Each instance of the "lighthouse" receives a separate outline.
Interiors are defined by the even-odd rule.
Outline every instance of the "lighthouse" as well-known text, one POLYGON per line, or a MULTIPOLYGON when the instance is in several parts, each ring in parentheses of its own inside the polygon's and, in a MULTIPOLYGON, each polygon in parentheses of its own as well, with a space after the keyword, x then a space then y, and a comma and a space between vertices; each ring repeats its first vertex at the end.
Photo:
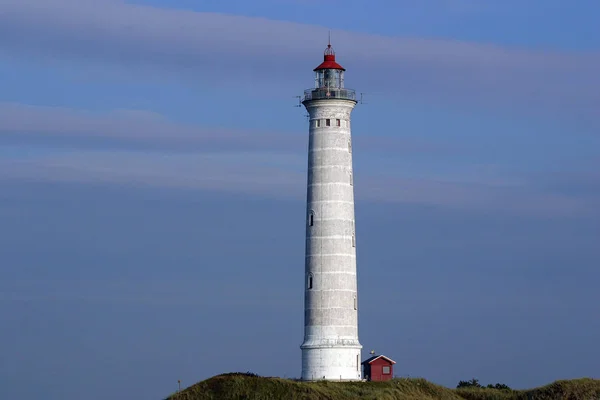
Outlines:
POLYGON ((355 223, 352 157, 351 114, 357 102, 355 90, 344 88, 344 68, 337 63, 333 48, 329 43, 324 53, 324 61, 314 69, 315 75, 315 87, 305 91, 302 103, 309 114, 309 135, 306 221, 304 341, 301 346, 302 354, 302 380, 361 380, 361 345, 358 338, 358 312, 355 223))

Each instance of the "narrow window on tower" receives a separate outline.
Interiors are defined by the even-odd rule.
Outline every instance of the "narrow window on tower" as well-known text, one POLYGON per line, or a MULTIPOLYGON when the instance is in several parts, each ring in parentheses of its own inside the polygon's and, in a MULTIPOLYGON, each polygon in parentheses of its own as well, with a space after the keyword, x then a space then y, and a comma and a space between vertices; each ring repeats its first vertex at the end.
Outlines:
POLYGON ((349 174, 349 182, 352 187, 353 184, 353 177, 351 171, 349 174))
POLYGON ((356 243, 355 234, 353 231, 352 236, 352 247, 356 247, 356 243))
POLYGON ((314 224, 314 213, 312 210, 309 212, 308 221, 308 225, 312 227, 314 224))
POLYGON ((359 355, 357 355, 356 358, 356 368, 358 372, 359 370, 359 355))
POLYGON ((331 121, 330 119, 326 119, 325 122, 326 122, 326 126, 331 126, 331 121))
POLYGON ((354 310, 357 310, 357 298, 358 297, 354 296, 354 310))
POLYGON ((348 149, 349 153, 352 153, 352 144, 350 140, 348 142, 348 149))
POLYGON ((321 120, 317 119, 315 121, 315 127, 320 127, 320 121, 321 120))
POLYGON ((336 119, 336 126, 340 127, 341 125, 341 121, 340 119, 336 119))
POLYGON ((307 289, 309 289, 309 290, 313 288, 313 277, 312 273, 309 273, 307 279, 307 289))

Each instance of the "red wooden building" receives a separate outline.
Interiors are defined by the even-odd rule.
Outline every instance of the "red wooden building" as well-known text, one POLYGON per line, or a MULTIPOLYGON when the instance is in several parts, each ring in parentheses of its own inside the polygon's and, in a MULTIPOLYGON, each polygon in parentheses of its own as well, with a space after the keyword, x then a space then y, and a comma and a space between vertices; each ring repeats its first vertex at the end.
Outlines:
POLYGON ((389 358, 383 355, 375 355, 366 360, 362 362, 363 368, 363 376, 366 380, 371 381, 385 381, 389 380, 393 378, 393 366, 396 362, 389 358))

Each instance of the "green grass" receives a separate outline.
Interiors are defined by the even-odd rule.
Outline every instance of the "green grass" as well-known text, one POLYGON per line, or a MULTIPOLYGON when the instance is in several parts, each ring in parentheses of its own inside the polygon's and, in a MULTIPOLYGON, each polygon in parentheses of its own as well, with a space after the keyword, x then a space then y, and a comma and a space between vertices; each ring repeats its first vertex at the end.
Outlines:
POLYGON ((203 381, 170 396, 167 400, 276 400, 280 399, 291 400, 343 400, 350 399, 373 400, 434 400, 549 400, 553 399, 578 400, 600 400, 600 380, 586 378, 566 381, 558 381, 546 386, 529 390, 503 390, 483 388, 471 388, 451 389, 431 383, 423 379, 413 378, 399 378, 386 382, 300 382, 288 379, 259 377, 245 374, 223 374, 203 381))

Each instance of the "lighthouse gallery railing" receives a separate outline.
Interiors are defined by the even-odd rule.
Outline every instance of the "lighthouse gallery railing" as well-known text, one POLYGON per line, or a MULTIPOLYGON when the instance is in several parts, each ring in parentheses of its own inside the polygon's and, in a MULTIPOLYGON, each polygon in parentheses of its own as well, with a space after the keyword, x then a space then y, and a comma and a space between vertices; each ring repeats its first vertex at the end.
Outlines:
POLYGON ((337 99, 352 100, 356 101, 356 95, 355 90, 342 88, 317 88, 315 89, 308 89, 304 91, 304 97, 303 101, 309 100, 328 99, 337 99))

